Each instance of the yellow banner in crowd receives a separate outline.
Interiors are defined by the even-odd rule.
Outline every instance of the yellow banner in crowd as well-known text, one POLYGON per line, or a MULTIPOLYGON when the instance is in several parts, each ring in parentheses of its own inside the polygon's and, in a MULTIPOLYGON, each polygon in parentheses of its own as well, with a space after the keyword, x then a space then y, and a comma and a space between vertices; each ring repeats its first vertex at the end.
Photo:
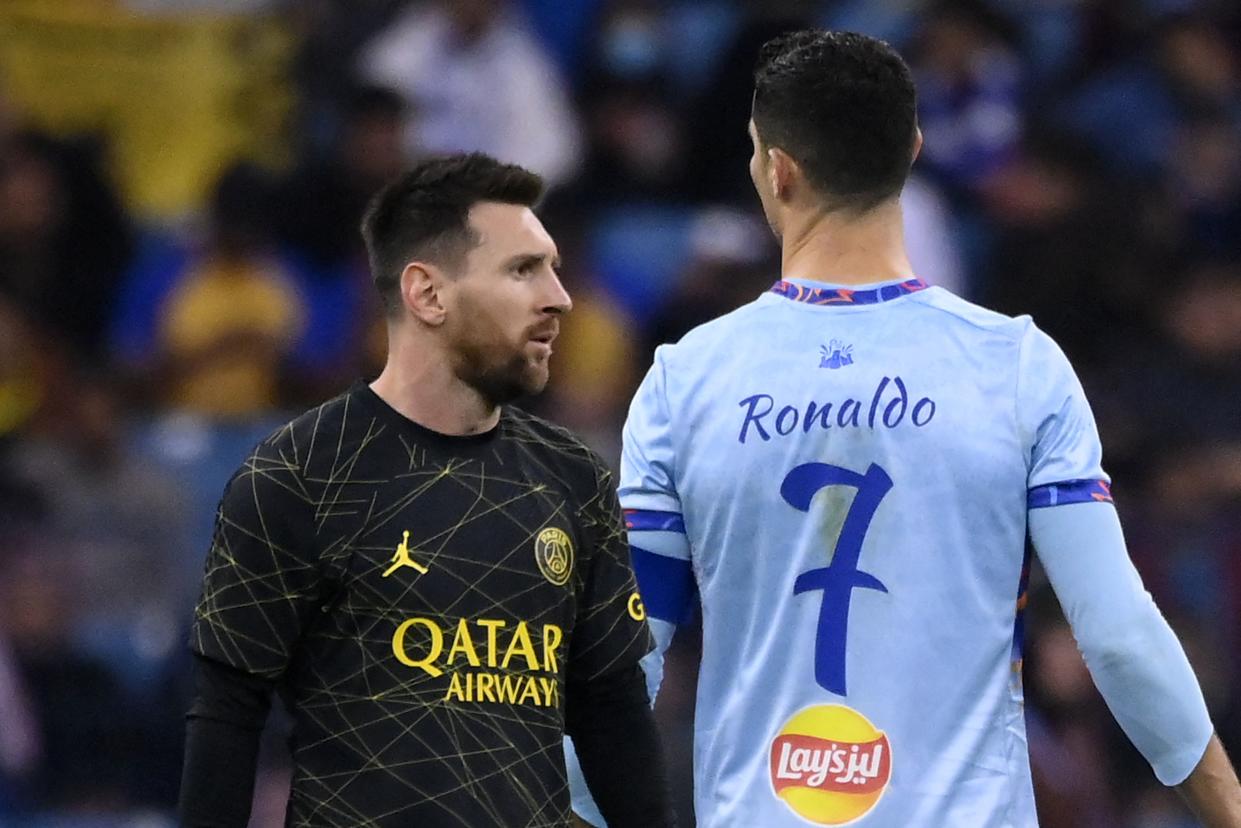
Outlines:
POLYGON ((200 204, 221 168, 240 156, 267 163, 282 163, 293 96, 286 76, 293 38, 274 20, 256 17, 197 15, 141 15, 98 0, 6 0, 0 4, 0 88, 32 123, 60 135, 95 130, 107 136, 116 176, 131 207, 148 217, 171 217, 200 204))

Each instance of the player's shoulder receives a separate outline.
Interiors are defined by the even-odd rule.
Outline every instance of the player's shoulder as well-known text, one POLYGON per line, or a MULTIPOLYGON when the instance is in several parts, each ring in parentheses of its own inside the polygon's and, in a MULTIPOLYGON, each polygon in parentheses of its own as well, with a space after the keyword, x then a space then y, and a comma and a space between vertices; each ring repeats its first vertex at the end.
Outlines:
POLYGON ((941 312, 959 324, 988 337, 999 336, 1011 342, 1010 353, 1015 360, 1015 367, 1019 374, 1045 377, 1052 376, 1068 376, 1073 373, 1068 359, 1054 338, 1040 328, 1030 315, 1010 316, 970 302, 942 288, 933 288, 910 297, 926 307, 941 312))
POLYGON ((907 297, 912 306, 925 309, 942 315, 947 323, 975 329, 991 335, 1001 335, 1018 342, 1038 330, 1029 315, 1012 316, 985 307, 965 299, 942 287, 934 286, 907 297))
POLYGON ((522 444, 526 450, 537 455, 541 463, 594 476, 609 473, 609 468, 604 460, 578 436, 566 428, 515 406, 506 406, 502 423, 504 439, 522 444))
POLYGON ((309 472, 314 457, 329 449, 335 454, 349 441, 345 439, 350 431, 365 427, 359 400, 351 389, 307 410, 277 427, 256 445, 243 465, 243 471, 256 465, 270 473, 303 476, 309 472))

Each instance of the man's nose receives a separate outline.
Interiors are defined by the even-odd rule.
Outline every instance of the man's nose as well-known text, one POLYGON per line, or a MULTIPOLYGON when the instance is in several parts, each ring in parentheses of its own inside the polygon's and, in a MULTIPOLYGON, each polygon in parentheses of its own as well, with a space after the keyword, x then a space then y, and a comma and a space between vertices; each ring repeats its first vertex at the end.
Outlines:
POLYGON ((572 308, 572 299, 557 275, 553 272, 550 277, 549 290, 543 310, 548 313, 561 314, 569 312, 572 308))

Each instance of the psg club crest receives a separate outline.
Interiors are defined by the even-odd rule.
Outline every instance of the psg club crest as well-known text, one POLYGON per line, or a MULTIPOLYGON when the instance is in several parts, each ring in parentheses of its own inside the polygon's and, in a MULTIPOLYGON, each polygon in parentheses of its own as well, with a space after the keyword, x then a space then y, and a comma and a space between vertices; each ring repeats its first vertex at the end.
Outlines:
POLYGON ((567 583, 571 575, 574 561, 574 552, 570 538, 564 530, 556 527, 550 527, 542 530, 536 538, 535 547, 535 558, 540 571, 549 582, 556 586, 562 586, 567 583))

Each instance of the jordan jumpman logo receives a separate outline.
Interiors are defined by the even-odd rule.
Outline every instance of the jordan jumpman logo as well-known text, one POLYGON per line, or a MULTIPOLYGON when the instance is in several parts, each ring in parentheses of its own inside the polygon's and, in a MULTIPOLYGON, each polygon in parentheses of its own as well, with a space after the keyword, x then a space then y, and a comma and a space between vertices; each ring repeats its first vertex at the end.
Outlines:
POLYGON ((403 539, 401 543, 397 548, 395 553, 392 559, 392 563, 382 575, 382 577, 387 577, 402 566, 407 566, 413 568, 424 575, 429 571, 427 567, 413 560, 410 556, 410 552, 408 546, 408 538, 410 533, 407 530, 403 532, 403 539))

